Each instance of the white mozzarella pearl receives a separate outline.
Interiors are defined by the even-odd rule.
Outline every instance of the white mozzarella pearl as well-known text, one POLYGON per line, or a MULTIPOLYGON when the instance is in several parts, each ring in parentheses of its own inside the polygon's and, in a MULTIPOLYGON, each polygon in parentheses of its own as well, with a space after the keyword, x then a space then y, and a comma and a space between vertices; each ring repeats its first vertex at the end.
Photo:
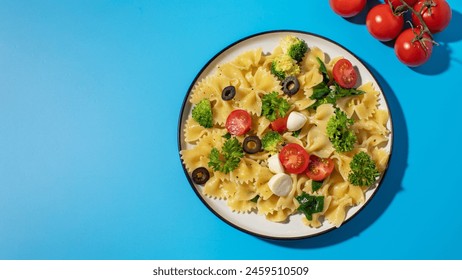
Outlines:
POLYGON ((292 189, 292 178, 288 175, 284 173, 278 173, 273 176, 268 183, 268 185, 270 189, 275 195, 280 196, 287 196, 290 192, 292 189))
POLYGON ((274 154, 276 155, 272 155, 269 159, 268 157, 268 167, 270 170, 272 172, 277 174, 278 173, 282 173, 284 172, 284 168, 282 164, 279 159, 279 154, 274 154))
POLYGON ((300 129, 304 126, 307 121, 307 117, 301 113, 299 112, 294 111, 290 113, 287 120, 287 129, 290 131, 296 131, 300 129))

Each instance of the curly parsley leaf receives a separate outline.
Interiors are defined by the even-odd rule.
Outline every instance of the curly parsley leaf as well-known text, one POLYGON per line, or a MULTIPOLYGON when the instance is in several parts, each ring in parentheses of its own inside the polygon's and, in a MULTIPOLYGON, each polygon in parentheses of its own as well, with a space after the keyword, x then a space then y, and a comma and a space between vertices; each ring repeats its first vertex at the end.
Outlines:
POLYGON ((362 151, 353 156, 352 162, 351 160, 350 165, 351 170, 348 177, 349 182, 354 185, 359 186, 371 186, 376 180, 380 173, 377 169, 375 162, 372 159, 366 152, 362 151))
POLYGON ((300 206, 296 209, 299 211, 303 213, 308 220, 312 220, 312 214, 322 212, 324 208, 324 196, 313 196, 303 192, 303 193, 295 198, 299 202, 300 206))
POLYGON ((349 127, 354 123, 352 119, 348 118, 344 112, 337 108, 334 115, 328 120, 327 127, 327 134, 336 151, 341 152, 347 152, 353 150, 355 144, 357 139, 355 133, 349 127))
POLYGON ((226 174, 236 169, 239 164, 241 159, 244 155, 242 146, 238 140, 234 136, 233 138, 227 139, 223 145, 221 153, 216 147, 212 148, 209 158, 208 166, 212 168, 214 171, 218 171, 222 172, 226 174))
POLYGON ((266 117, 268 120, 273 121, 277 119, 278 118, 284 117, 290 108, 290 106, 287 100, 283 98, 278 96, 278 93, 274 91, 268 94, 263 95, 262 99, 261 97, 262 103, 262 115, 266 117))

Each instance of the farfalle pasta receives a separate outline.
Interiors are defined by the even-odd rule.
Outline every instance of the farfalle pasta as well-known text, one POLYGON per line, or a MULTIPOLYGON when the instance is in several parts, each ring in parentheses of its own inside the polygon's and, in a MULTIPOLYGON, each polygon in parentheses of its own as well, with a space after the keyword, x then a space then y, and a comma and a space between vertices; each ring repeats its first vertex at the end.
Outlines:
POLYGON ((187 149, 179 151, 186 170, 191 173, 198 168, 205 168, 208 172, 210 179, 199 188, 205 196, 215 199, 225 200, 230 209, 238 213, 256 213, 273 222, 285 222, 300 211, 302 197, 322 197, 322 203, 317 211, 309 215, 298 215, 306 226, 317 228, 327 222, 338 227, 345 221, 349 208, 365 202, 365 192, 372 186, 358 186, 350 182, 352 170, 351 164, 355 155, 362 152, 370 156, 381 174, 387 167, 389 152, 387 148, 390 132, 387 126, 389 115, 387 111, 379 108, 380 95, 371 82, 365 82, 356 88, 359 94, 338 98, 333 102, 322 102, 313 96, 318 94, 320 85, 330 76, 336 63, 341 57, 330 58, 318 47, 310 46, 301 60, 295 62, 300 72, 295 76, 300 87, 295 94, 288 95, 282 90, 280 77, 274 74, 273 62, 278 56, 285 55, 283 48, 278 44, 271 53, 264 53, 261 48, 244 52, 230 61, 217 66, 212 73, 199 81, 193 87, 188 101, 194 106, 204 99, 210 100, 213 119, 213 128, 204 128, 190 115, 184 123, 184 140, 189 144, 187 149), (268 160, 278 152, 261 149, 256 153, 249 154, 244 151, 236 166, 228 172, 214 169, 210 163, 211 150, 221 151, 226 141, 231 136, 226 128, 227 119, 234 110, 245 110, 251 117, 250 129, 243 135, 231 135, 242 144, 246 136, 253 135, 261 139, 269 132, 274 130, 271 120, 262 113, 262 96, 274 92, 289 104, 286 116, 293 112, 299 112, 306 121, 298 131, 280 131, 281 141, 279 148, 291 143, 301 146, 308 154, 332 161, 334 167, 330 174, 320 182, 314 180, 304 172, 293 174, 287 172, 290 179, 290 188, 287 195, 277 195, 271 187, 271 180, 276 174, 268 160), (330 120, 340 109, 352 123, 350 127, 355 137, 355 144, 350 151, 338 152, 327 132, 330 120), (222 98, 223 89, 231 86, 234 90, 234 96, 229 101, 222 98))

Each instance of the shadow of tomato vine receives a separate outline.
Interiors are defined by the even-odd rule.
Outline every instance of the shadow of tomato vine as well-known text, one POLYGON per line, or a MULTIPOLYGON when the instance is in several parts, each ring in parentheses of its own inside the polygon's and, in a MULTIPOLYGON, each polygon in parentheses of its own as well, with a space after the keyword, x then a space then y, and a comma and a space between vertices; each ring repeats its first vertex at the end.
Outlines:
POLYGON ((413 68, 413 70, 419 73, 427 75, 435 75, 440 74, 444 72, 449 68, 451 63, 455 63, 462 64, 462 58, 453 56, 451 44, 462 40, 462 33, 460 30, 462 26, 462 15, 460 12, 453 10, 452 13, 452 18, 450 23, 446 29, 441 32, 434 35, 434 40, 439 44, 435 46, 434 45, 432 54, 428 62, 419 67, 413 68))

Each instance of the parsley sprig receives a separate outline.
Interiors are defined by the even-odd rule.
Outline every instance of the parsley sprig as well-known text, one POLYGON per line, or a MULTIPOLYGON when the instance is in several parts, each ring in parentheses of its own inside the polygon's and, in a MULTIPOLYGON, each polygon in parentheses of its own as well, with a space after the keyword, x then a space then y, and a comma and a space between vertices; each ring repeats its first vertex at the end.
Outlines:
POLYGON ((362 151, 354 155, 350 165, 351 171, 349 174, 348 179, 351 184, 358 186, 371 186, 376 180, 380 173, 377 169, 375 162, 372 159, 366 152, 362 151))
POLYGON ((274 91, 270 93, 263 95, 261 99, 262 101, 262 115, 265 116, 268 120, 273 121, 277 119, 285 116, 290 108, 290 105, 287 100, 281 97, 279 97, 277 92, 275 91, 274 91))
POLYGON ((226 140, 223 145, 221 153, 216 147, 212 148, 209 158, 208 166, 212 168, 214 171, 218 171, 222 172, 226 174, 236 169, 239 164, 241 159, 244 155, 242 146, 238 140, 234 137, 226 140))
POLYGON ((357 140, 355 133, 351 130, 350 126, 354 123, 353 119, 347 117, 346 113, 337 108, 332 116, 328 121, 327 126, 327 135, 332 144, 336 151, 341 152, 347 152, 353 150, 355 144, 357 140))

